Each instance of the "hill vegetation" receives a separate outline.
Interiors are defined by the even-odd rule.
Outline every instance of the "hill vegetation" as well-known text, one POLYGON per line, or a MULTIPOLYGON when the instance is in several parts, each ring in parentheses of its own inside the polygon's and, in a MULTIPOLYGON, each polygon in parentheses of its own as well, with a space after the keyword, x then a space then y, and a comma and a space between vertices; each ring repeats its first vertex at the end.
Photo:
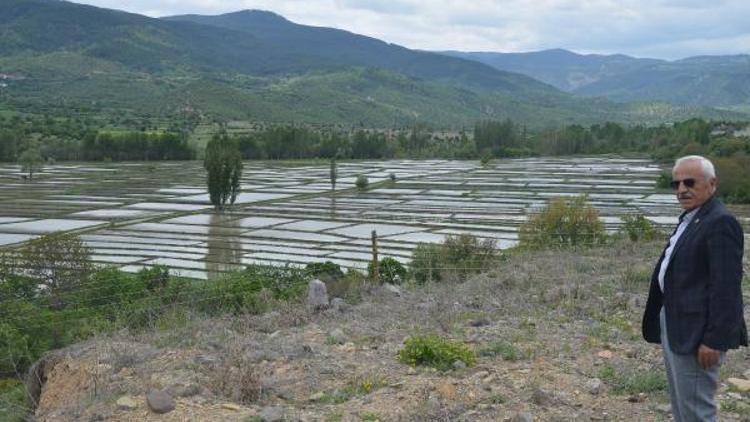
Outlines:
POLYGON ((521 74, 502 71, 474 61, 408 49, 382 41, 339 30, 298 25, 270 12, 246 11, 217 16, 182 16, 160 19, 53 0, 7 0, 0 5, 0 72, 4 86, 0 88, 0 110, 63 117, 69 116, 138 121, 216 121, 241 120, 271 123, 339 124, 378 128, 404 128, 422 121, 441 128, 471 127, 476 121, 508 118, 531 127, 548 127, 571 123, 590 124, 607 121, 653 124, 699 116, 714 118, 740 118, 743 114, 709 109, 648 104, 624 105, 593 99, 582 100, 521 74))
POLYGON ((475 60, 505 71, 521 73, 547 83, 567 92, 590 97, 604 97, 618 102, 641 101, 660 101, 685 105, 730 108, 740 110, 750 105, 750 55, 720 56, 701 56, 672 61, 653 59, 635 58, 623 55, 582 55, 560 49, 526 53, 446 52, 451 56, 475 60))

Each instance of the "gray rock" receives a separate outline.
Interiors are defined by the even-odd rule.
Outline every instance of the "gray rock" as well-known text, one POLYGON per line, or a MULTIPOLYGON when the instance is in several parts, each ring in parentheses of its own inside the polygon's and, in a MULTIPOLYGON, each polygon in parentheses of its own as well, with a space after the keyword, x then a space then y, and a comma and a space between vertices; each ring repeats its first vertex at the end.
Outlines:
POLYGON ((660 412, 660 413, 669 414, 671 413, 671 405, 669 404, 662 404, 657 406, 656 405, 656 410, 660 412))
POLYGON ((532 394, 532 402, 537 405, 542 406, 547 406, 555 404, 557 402, 557 398, 555 397, 554 393, 540 388, 535 388, 532 394))
POLYGON ((310 281, 308 288, 307 305, 313 309, 317 310, 326 309, 329 305, 329 301, 326 286, 321 280, 315 279, 310 281))
POLYGON ((603 385, 601 380, 597 378, 593 378, 593 379, 588 380, 586 384, 586 388, 589 393, 593 395, 597 395, 600 394, 603 385))
POLYGON ((383 289, 387 292, 391 293, 397 296, 401 296, 403 294, 402 293, 401 289, 397 286, 389 283, 385 283, 384 285, 383 283, 383 289))
POLYGON ((463 361, 459 360, 455 360, 452 364, 453 369, 456 370, 461 370, 466 368, 466 364, 463 361))
POLYGON ((342 298, 337 297, 332 299, 330 304, 332 309, 334 311, 343 313, 348 311, 350 307, 342 298))
POLYGON ((137 409, 138 405, 136 401, 133 397, 129 396, 123 396, 118 399, 116 403, 118 409, 125 410, 132 410, 137 409))
POLYGON ((148 405, 151 410, 156 413, 161 414, 168 413, 175 409, 175 403, 173 397, 165 391, 161 390, 150 390, 146 396, 148 405))
POLYGON ((260 420, 264 422, 276 422, 283 421, 285 417, 284 409, 280 407, 269 406, 262 409, 259 415, 260 420))
POLYGON ((533 417, 531 413, 525 412, 520 412, 516 414, 515 414, 513 418, 512 417, 511 422, 533 422, 533 417))

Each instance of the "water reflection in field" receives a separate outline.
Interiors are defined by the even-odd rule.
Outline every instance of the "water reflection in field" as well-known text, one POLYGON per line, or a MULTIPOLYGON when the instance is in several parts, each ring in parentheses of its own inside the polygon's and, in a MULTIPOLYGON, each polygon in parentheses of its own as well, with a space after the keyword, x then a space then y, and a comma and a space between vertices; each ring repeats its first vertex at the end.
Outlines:
POLYGON ((494 240, 504 249, 517 243, 517 227, 551 198, 585 194, 599 210, 607 230, 616 231, 625 213, 641 211, 657 224, 673 224, 680 210, 671 192, 659 192, 654 187, 661 168, 646 160, 599 157, 579 157, 572 159, 535 159, 501 160, 482 168, 477 162, 436 160, 339 163, 339 177, 335 193, 330 189, 328 163, 295 165, 254 162, 245 163, 240 199, 229 211, 215 212, 209 204, 200 162, 169 163, 77 164, 47 167, 34 182, 18 182, 18 167, 0 167, 0 178, 17 181, 3 184, 0 194, 0 246, 20 243, 49 232, 74 230, 83 232, 82 238, 92 249, 95 261, 134 271, 149 265, 166 265, 192 277, 209 278, 251 263, 303 265, 328 260, 353 268, 365 268, 370 255, 371 231, 378 231, 381 257, 390 256, 405 262, 419 243, 440 243, 450 234, 467 233, 494 240), (359 174, 368 176, 372 189, 359 192, 353 184, 359 174))

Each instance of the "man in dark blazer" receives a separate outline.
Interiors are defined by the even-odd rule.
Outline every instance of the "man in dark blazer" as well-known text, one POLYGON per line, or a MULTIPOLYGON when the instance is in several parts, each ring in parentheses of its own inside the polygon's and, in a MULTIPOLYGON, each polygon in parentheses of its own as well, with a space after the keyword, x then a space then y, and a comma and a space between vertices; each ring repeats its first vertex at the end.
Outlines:
POLYGON ((747 345, 747 333, 744 321, 741 285, 744 234, 737 220, 714 195, 717 181, 713 164, 701 156, 688 156, 677 160, 672 171, 672 186, 684 211, 680 217, 680 223, 672 235, 654 270, 642 325, 643 335, 647 342, 661 343, 665 361, 672 411, 676 421, 716 421, 715 393, 717 388, 719 367, 727 350, 747 345))

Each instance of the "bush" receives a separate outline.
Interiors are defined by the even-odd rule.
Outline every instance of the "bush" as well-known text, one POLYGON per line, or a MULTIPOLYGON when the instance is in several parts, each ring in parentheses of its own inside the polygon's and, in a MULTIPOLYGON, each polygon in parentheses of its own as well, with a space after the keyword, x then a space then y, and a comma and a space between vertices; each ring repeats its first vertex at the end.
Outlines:
POLYGON ((84 285, 94 270, 90 257, 90 251, 76 234, 50 234, 31 241, 21 249, 21 257, 18 265, 25 270, 26 274, 37 282, 44 294, 49 297, 52 306, 59 310, 66 306, 66 298, 75 292, 80 286, 84 285))
POLYGON ((230 274, 210 284, 213 291, 206 294, 213 299, 204 303, 205 311, 212 313, 227 311, 235 313, 259 313, 265 311, 269 306, 268 299, 290 300, 301 297, 305 291, 310 277, 303 269, 291 267, 277 267, 257 265, 251 265, 242 271, 230 274))
POLYGON ((528 221, 521 226, 519 232, 520 246, 529 248, 560 247, 591 245, 604 243, 606 236, 603 223, 598 219, 598 210, 586 204, 586 196, 579 196, 571 199, 560 198, 551 201, 540 212, 531 216, 528 221))
POLYGON ((438 245, 430 244, 420 244, 413 251, 410 266, 411 272, 416 282, 422 284, 428 281, 438 281, 449 280, 464 281, 469 274, 481 272, 491 267, 498 257, 495 241, 491 239, 481 240, 472 234, 461 234, 459 235, 448 235, 443 244, 438 245))
POLYGON ((330 281, 338 280, 344 277, 344 273, 339 265, 330 261, 326 261, 322 263, 309 263, 304 270, 312 277, 318 278, 326 283, 330 281))
POLYGON ((656 183, 656 187, 660 189, 671 189, 671 188, 670 184, 672 180, 672 176, 671 171, 667 170, 666 170, 662 172, 661 172, 658 178, 656 183))
POLYGON ((742 154, 736 156, 724 158, 715 158, 712 160, 715 166, 718 180, 718 195, 722 197, 725 201, 733 203, 750 203, 750 156, 742 154))
POLYGON ((358 175, 355 182, 355 185, 358 189, 363 190, 367 188, 369 184, 369 179, 364 175, 358 175))
POLYGON ((412 253, 412 259, 410 263, 410 270, 412 275, 417 283, 422 284, 434 281, 441 281, 440 264, 440 256, 442 253, 442 249, 441 245, 429 244, 418 244, 412 253))
POLYGON ((461 361, 468 367, 473 366, 476 362, 476 354, 463 343, 451 341, 435 335, 429 336, 417 336, 411 337, 405 341, 405 347, 399 351, 398 357, 401 362, 413 366, 421 365, 433 367, 439 370, 444 371, 451 369, 454 362, 461 361))
MULTIPOLYGON (((390 257, 387 257, 379 261, 378 266, 380 281, 384 283, 399 284, 407 277, 407 270, 400 262, 395 259, 390 257)), ((368 263, 368 273, 372 277, 373 273, 372 262, 368 263)))
POLYGON ((661 235, 660 230, 648 219, 641 213, 623 215, 623 226, 621 230, 632 242, 653 240, 661 235))
POLYGON ((497 259, 497 252, 495 240, 489 238, 482 240, 475 236, 470 234, 461 234, 457 235, 448 235, 443 244, 440 256, 441 260, 441 270, 443 279, 456 279, 459 281, 465 281, 468 275, 474 273, 478 273, 489 268, 493 262, 497 259))

